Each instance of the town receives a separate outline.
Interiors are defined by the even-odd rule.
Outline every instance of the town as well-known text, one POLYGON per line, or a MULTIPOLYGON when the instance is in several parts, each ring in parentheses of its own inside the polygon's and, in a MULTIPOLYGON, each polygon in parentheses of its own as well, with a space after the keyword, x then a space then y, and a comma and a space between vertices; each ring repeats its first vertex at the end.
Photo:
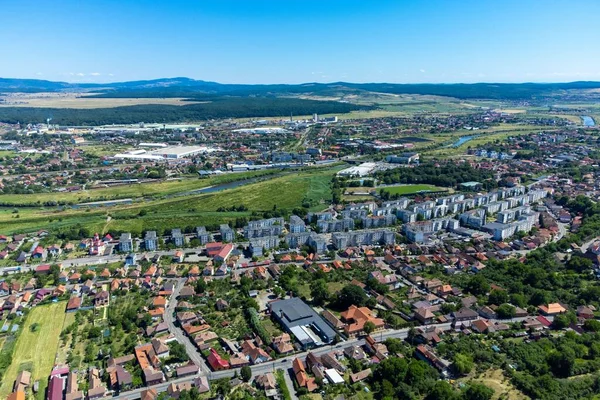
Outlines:
POLYGON ((526 120, 530 130, 523 132, 523 120, 511 114, 483 109, 473 114, 423 120, 419 117, 352 119, 314 116, 295 120, 215 121, 199 126, 150 125, 92 128, 4 124, 2 179, 3 230, 0 234, 0 322, 2 395, 14 400, 39 395, 52 399, 119 399, 200 398, 241 395, 279 399, 349 396, 415 395, 422 384, 433 397, 462 389, 466 395, 493 390, 471 376, 509 376, 510 383, 497 390, 522 391, 532 397, 543 396, 529 385, 535 375, 529 350, 532 346, 583 346, 583 355, 542 361, 557 379, 591 372, 599 354, 590 342, 600 327, 597 316, 600 269, 600 238, 597 229, 600 154, 594 149, 599 133, 595 126, 583 126, 567 118, 526 120), (513 133, 493 134, 499 125, 513 133), (434 125, 440 134, 428 133, 434 125))

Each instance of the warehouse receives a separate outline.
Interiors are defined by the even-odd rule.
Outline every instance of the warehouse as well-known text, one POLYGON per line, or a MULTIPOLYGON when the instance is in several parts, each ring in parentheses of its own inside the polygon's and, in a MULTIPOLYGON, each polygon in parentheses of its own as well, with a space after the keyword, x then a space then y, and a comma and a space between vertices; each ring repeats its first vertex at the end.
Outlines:
POLYGON ((299 298, 292 298, 276 301, 270 304, 271 315, 288 333, 292 333, 297 340, 305 349, 323 345, 331 342, 335 339, 336 333, 314 310, 299 298))

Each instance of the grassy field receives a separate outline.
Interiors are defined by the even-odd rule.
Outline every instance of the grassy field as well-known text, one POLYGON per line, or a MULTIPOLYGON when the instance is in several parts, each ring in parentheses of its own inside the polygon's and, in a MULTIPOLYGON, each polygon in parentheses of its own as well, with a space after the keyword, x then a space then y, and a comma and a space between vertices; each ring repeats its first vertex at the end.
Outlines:
POLYGON ((51 201, 65 204, 75 204, 85 202, 129 198, 152 197, 162 197, 235 181, 264 176, 274 175, 280 171, 255 171, 225 174, 202 179, 195 176, 173 180, 125 185, 93 189, 78 192, 23 194, 6 194, 0 195, 0 203, 5 206, 14 205, 39 205, 51 201))
POLYGON ((58 348, 59 338, 65 316, 66 302, 60 302, 33 308, 27 318, 16 344, 11 365, 6 371, 0 387, 0 398, 5 398, 11 391, 14 380, 19 371, 26 369, 32 372, 32 381, 40 380, 39 398, 43 400, 48 377, 54 364, 55 356, 58 348), (32 332, 30 328, 34 323, 39 324, 38 331, 32 332))
POLYGON ((11 107, 16 106, 23 107, 56 108, 84 109, 107 108, 126 106, 155 104, 174 105, 187 105, 199 102, 194 102, 186 101, 182 98, 88 98, 90 94, 80 93, 11 93, 2 96, 5 102, 0 103, 0 107, 11 107))
POLYGON ((311 209, 322 209, 331 199, 330 181, 332 177, 341 167, 305 170, 227 190, 210 194, 184 196, 137 203, 131 205, 82 210, 70 209, 61 211, 56 208, 20 208, 18 214, 13 213, 13 208, 0 208, 0 224, 4 233, 25 232, 43 228, 51 230, 69 228, 79 224, 88 228, 93 232, 105 232, 110 229, 128 231, 135 233, 150 229, 162 230, 169 227, 180 227, 229 223, 240 217, 249 217, 252 211, 269 211, 275 209, 290 211, 294 208, 301 207, 303 203, 308 203, 311 209), (222 207, 227 208, 241 205, 247 206, 248 211, 216 211, 222 207), (112 219, 106 221, 109 214, 112 219))
POLYGON ((502 370, 498 369, 491 369, 473 379, 475 381, 483 384, 495 390, 492 399, 495 400, 503 399, 508 400, 525 400, 530 398, 522 393, 511 384, 509 379, 504 376, 502 370))
POLYGON ((414 184, 410 185, 404 185, 384 187, 378 188, 378 190, 384 190, 392 194, 407 195, 412 194, 416 194, 420 192, 429 191, 435 191, 433 192, 442 191, 447 191, 449 188, 438 187, 433 185, 423 184, 414 184))

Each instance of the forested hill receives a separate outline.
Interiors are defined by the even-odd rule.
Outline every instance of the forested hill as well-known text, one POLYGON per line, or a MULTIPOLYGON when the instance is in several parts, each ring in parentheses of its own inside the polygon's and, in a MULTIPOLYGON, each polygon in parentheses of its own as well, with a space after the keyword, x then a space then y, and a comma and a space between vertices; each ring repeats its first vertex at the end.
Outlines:
POLYGON ((398 94, 436 95, 467 99, 481 98, 486 99, 540 99, 566 91, 577 89, 600 89, 600 82, 540 83, 484 83, 462 84, 405 84, 383 83, 351 83, 345 82, 323 83, 310 83, 290 85, 280 84, 223 84, 180 77, 151 80, 98 84, 80 84, 29 79, 16 79, 0 78, 0 92, 46 92, 69 91, 88 91, 96 93, 98 97, 186 97, 193 98, 209 95, 256 96, 280 96, 288 94, 302 94, 325 95, 363 91, 398 94))

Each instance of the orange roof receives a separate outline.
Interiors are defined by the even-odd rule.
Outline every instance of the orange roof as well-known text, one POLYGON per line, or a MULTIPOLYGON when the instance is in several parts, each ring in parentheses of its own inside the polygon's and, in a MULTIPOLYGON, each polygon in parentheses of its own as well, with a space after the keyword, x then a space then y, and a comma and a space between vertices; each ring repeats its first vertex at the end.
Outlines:
POLYGON ((23 391, 18 390, 18 391, 11 393, 8 395, 7 400, 25 400, 25 392, 23 391))
POLYGON ((164 308, 160 307, 149 311, 149 314, 153 317, 162 316, 164 313, 164 308))
POLYGON ((164 307, 166 304, 166 300, 164 297, 160 296, 153 298, 153 306, 156 307, 164 307))
POLYGON ((559 303, 551 303, 547 305, 548 306, 543 305, 538 308, 543 312, 547 314, 555 314, 562 313, 568 311, 559 303))
POLYGON ((365 323, 370 322, 374 324, 376 328, 381 328, 386 324, 382 319, 374 317, 371 310, 366 307, 357 307, 353 305, 339 315, 348 322, 344 329, 345 329, 346 333, 352 334, 354 333, 361 332, 364 328, 365 323))

